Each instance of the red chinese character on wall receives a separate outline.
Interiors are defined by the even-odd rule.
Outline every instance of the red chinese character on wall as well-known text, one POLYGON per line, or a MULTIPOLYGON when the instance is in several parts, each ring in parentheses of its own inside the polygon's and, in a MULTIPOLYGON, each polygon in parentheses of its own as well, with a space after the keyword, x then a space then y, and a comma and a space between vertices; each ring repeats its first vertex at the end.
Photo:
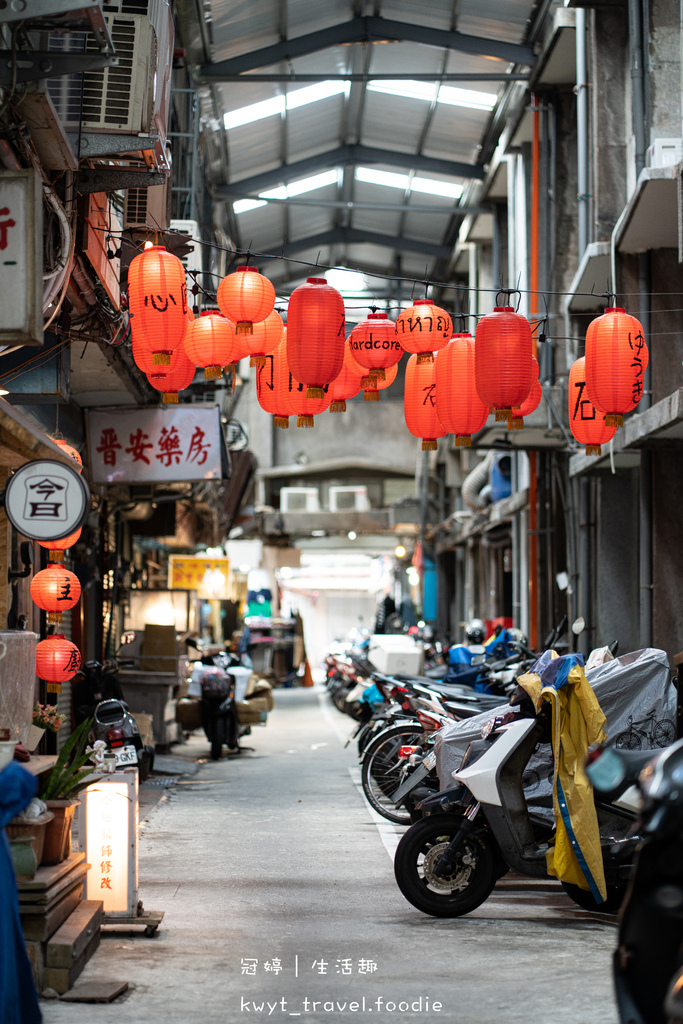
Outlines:
MULTIPOLYGON (((0 250, 6 250, 8 243, 8 229, 17 225, 12 218, 6 220, 0 221, 0 250)), ((0 217, 6 217, 10 212, 9 207, 4 207, 0 209, 0 217)))
POLYGON ((105 428, 102 432, 99 447, 95 450, 102 453, 103 461, 105 465, 116 466, 116 450, 121 448, 116 432, 113 428, 105 428))
POLYGON ((205 434, 198 425, 195 429, 191 439, 186 461, 195 461, 198 466, 202 465, 207 461, 208 451, 211 446, 210 444, 203 445, 205 434))
POLYGON ((173 425, 169 431, 163 426, 158 443, 161 452, 155 456, 160 461, 169 467, 173 464, 179 464, 182 453, 179 436, 176 427, 173 425))
POLYGON ((147 443, 149 435, 142 432, 141 428, 138 428, 137 432, 129 435, 129 440, 131 447, 125 449, 126 452, 132 454, 132 462, 142 461, 150 466, 150 461, 145 454, 145 449, 149 449, 153 448, 152 443, 147 443))

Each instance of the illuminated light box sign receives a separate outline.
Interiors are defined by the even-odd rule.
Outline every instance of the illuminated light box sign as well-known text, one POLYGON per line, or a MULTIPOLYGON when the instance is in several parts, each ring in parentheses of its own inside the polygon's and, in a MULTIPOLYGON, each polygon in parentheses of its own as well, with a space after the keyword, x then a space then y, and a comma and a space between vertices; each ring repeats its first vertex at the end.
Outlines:
POLYGON ((88 787, 81 795, 79 830, 81 837, 85 834, 85 856, 90 868, 86 877, 86 899, 101 900, 105 916, 136 916, 138 896, 138 771, 129 772, 117 772, 88 787))
POLYGON ((42 254, 43 184, 40 172, 34 169, 0 171, 0 307, 3 313, 0 329, 0 345, 43 345, 43 299, 42 258, 35 254, 42 254))
POLYGON ((170 556, 170 589, 196 590, 200 598, 224 600, 229 599, 228 586, 230 559, 226 558, 204 558, 197 556, 170 556))
POLYGON ((204 408, 189 406, 170 409, 114 409, 88 413, 90 467, 93 483, 170 482, 221 478, 221 427, 218 407, 204 408))
POLYGON ((4 499, 5 509, 8 518, 15 529, 28 538, 39 541, 59 540, 70 535, 85 523, 90 510, 91 502, 89 488, 79 473, 69 465, 53 460, 38 460, 27 463, 16 470, 7 482, 4 499))

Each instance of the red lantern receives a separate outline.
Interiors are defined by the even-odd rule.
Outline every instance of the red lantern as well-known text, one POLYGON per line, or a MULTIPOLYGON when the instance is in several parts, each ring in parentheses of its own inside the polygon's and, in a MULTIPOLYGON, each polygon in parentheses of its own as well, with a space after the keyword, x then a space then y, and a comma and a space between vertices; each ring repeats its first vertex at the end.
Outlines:
POLYGON ((30 594, 32 599, 37 606, 48 613, 47 620, 49 624, 62 622, 62 611, 73 608, 77 603, 81 594, 81 587, 77 576, 63 567, 55 564, 35 574, 30 585, 30 594))
POLYGON ((324 395, 324 388, 333 382, 339 374, 344 360, 345 338, 345 319, 342 295, 323 278, 308 278, 306 283, 296 288, 289 299, 287 322, 287 360, 295 379, 307 385, 307 397, 321 399, 324 395))
POLYGON ((390 386, 396 378, 398 369, 397 363, 389 367, 384 372, 384 378, 380 380, 378 376, 378 371, 369 370, 358 362, 349 344, 346 345, 344 356, 344 364, 352 375, 361 377, 361 387, 364 392, 364 401, 379 401, 379 390, 383 390, 390 386))
POLYGON ((329 387, 328 394, 331 398, 330 407, 330 413, 346 412, 346 401, 356 396, 361 389, 361 376, 355 373, 349 368, 345 362, 339 375, 329 387))
POLYGON ((76 645, 65 639, 64 635, 53 635, 37 644, 36 655, 36 672, 39 678, 51 684, 60 684, 69 680, 78 672, 81 666, 81 655, 76 645))
POLYGON ((250 340, 249 353, 251 355, 250 366, 255 367, 263 365, 266 356, 274 351, 284 338, 285 328, 282 319, 277 311, 273 310, 264 321, 254 324, 253 333, 250 340))
POLYGON ((532 355, 531 359, 532 365, 532 384, 526 399, 519 408, 513 409, 511 417, 508 421, 508 430, 520 430, 524 428, 524 417, 530 415, 538 406, 542 398, 542 390, 539 380, 539 365, 536 357, 532 355))
POLYGON ((39 545, 49 551, 49 562, 60 563, 64 562, 64 551, 68 549, 76 543, 80 537, 83 528, 80 528, 72 534, 59 540, 43 541, 38 541, 39 545))
POLYGON ((605 424, 620 427, 623 423, 623 415, 633 410, 642 398, 644 374, 649 357, 641 323, 636 319, 626 314, 624 308, 608 307, 604 314, 592 321, 587 330, 585 349, 585 367, 587 396, 595 407, 605 411, 605 424))
POLYGON ((290 374, 286 359, 286 341, 284 337, 273 353, 265 356, 263 364, 259 365, 256 374, 256 391, 258 402, 262 408, 273 416, 275 425, 285 429, 289 428, 289 417, 294 411, 289 392, 290 374))
POLYGON ((494 312, 481 318, 476 328, 475 343, 475 374, 476 388, 481 400, 495 412, 496 422, 511 419, 513 408, 521 406, 528 394, 533 380, 532 367, 532 338, 530 324, 524 316, 515 312, 512 307, 494 307, 494 312))
POLYGON ((617 425, 607 426, 604 420, 604 414, 596 409, 588 397, 586 383, 585 358, 581 357, 574 362, 570 369, 568 391, 568 406, 570 427, 573 435, 579 443, 585 445, 585 455, 601 455, 601 445, 609 442, 616 433, 617 425))
POLYGON ((289 379, 288 400, 291 404, 293 413, 297 415, 297 427, 314 428, 314 417, 324 411, 329 407, 331 400, 328 386, 328 391, 323 390, 323 398, 309 398, 308 393, 311 389, 307 389, 306 385, 298 381, 292 376, 290 371, 289 379))
POLYGON ((204 367, 204 378, 209 381, 222 378, 224 366, 231 364, 239 347, 235 333, 235 325, 218 311, 204 311, 189 324, 183 343, 184 352, 189 361, 199 367, 204 367))
POLYGON ((196 366, 185 356, 176 366, 172 366, 162 375, 147 375, 148 382, 155 389, 163 393, 163 404, 178 404, 178 392, 188 387, 195 377, 196 366))
POLYGON ((454 335, 450 343, 436 354, 436 410, 439 419, 448 432, 454 434, 456 447, 471 447, 471 435, 482 429, 489 415, 489 409, 478 396, 475 385, 474 362, 475 340, 468 332, 454 335))
POLYGON ((185 269, 181 261, 162 246, 150 246, 133 259, 128 270, 128 295, 131 329, 152 352, 154 365, 166 366, 170 364, 170 355, 182 342, 188 323, 187 291, 185 269))
POLYGON ((53 442, 61 448, 64 452, 67 455, 75 462, 78 468, 78 472, 82 473, 82 458, 77 450, 62 439, 58 439, 52 438, 53 442))
POLYGON ((444 436, 447 432, 438 417, 436 408, 435 383, 436 363, 419 362, 419 355, 413 354, 407 361, 404 396, 404 409, 406 424, 410 432, 415 436, 422 439, 422 450, 437 450, 437 438, 444 436))
POLYGON ((167 366, 154 364, 152 354, 145 342, 135 335, 132 335, 132 350, 133 358, 138 368, 151 379, 164 380, 169 370, 175 370, 188 359, 183 344, 170 353, 170 360, 167 366))
POLYGON ((383 381, 386 368, 398 364, 404 351, 398 339, 395 323, 389 319, 385 313, 372 313, 366 320, 358 324, 351 332, 348 341, 352 353, 358 363, 383 381))
POLYGON ((241 266, 222 280, 218 286, 217 297, 218 305, 223 315, 235 323, 235 334, 253 334, 253 324, 264 321, 273 310, 275 299, 275 291, 271 282, 257 271, 255 267, 241 266))
POLYGON ((442 349, 449 341, 453 332, 451 317, 446 311, 434 304, 432 300, 425 299, 417 302, 401 313, 397 319, 396 328, 398 339, 404 350, 418 355, 418 361, 430 363, 434 361, 434 352, 442 349))

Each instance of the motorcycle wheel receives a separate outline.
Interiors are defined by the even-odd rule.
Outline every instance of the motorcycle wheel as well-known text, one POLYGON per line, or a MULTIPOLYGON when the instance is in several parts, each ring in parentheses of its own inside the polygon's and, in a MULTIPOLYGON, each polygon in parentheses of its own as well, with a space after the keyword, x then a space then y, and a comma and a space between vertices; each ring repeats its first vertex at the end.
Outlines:
POLYGON ((222 747, 227 738, 226 735, 226 720, 224 716, 214 718, 211 741, 211 756, 212 760, 220 760, 222 753, 222 747))
POLYGON ((417 745, 423 735, 422 728, 418 724, 407 723, 386 730, 378 735, 373 742, 368 745, 364 753, 361 776, 363 790, 371 806, 380 814, 388 820, 398 824, 411 824, 410 812, 403 808, 397 808, 391 799, 391 794, 398 789, 401 779, 400 767, 398 763, 400 747, 404 745, 417 745))
POLYGON ((459 917, 477 908, 488 898, 500 874, 498 860, 484 833, 475 831, 465 841, 458 854, 458 866, 452 875, 444 878, 434 875, 433 868, 460 827, 463 818, 455 815, 433 815, 413 824, 403 836, 397 847, 394 863, 395 878, 404 897, 421 912, 436 917, 459 917))
POLYGON ((578 905, 586 910, 605 913, 616 913, 619 909, 626 893, 626 886, 607 886, 607 899, 600 903, 596 901, 591 892, 571 883, 562 881, 561 885, 568 896, 578 905))

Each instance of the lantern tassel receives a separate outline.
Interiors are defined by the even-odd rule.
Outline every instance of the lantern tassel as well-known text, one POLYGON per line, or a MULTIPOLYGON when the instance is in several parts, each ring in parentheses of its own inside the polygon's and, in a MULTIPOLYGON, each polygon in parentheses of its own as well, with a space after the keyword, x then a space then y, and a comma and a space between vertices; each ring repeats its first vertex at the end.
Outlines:
POLYGON ((379 390, 365 390, 364 393, 364 401, 379 401, 379 390))
POLYGON ((597 456, 601 455, 601 445, 586 445, 585 452, 586 456, 597 456))
POLYGON ((62 622, 62 613, 58 611, 56 612, 49 612, 47 615, 47 624, 56 624, 62 622))
POLYGON ((455 447, 471 447, 471 435, 455 435, 455 447))
POLYGON ((297 427, 312 428, 314 427, 314 417, 309 415, 299 415, 297 419, 297 427))
POLYGON ((618 428, 623 426, 623 415, 619 414, 606 414, 604 419, 605 425, 609 427, 613 426, 618 428))
POLYGON ((438 444, 436 440, 422 440, 422 451, 432 451, 438 449, 438 444))
POLYGON ((324 388, 316 386, 308 386, 306 393, 306 399, 312 399, 317 400, 324 399, 325 395, 324 388))
POLYGON ((49 562, 62 563, 64 562, 64 550, 49 549, 49 562))
POLYGON ((266 355, 252 355, 250 361, 250 367, 260 367, 266 365, 266 355))
POLYGON ((152 355, 152 365, 156 366, 160 365, 165 366, 169 366, 171 361, 170 353, 166 351, 161 351, 159 352, 154 352, 152 355))
POLYGON ((509 408, 505 409, 495 409, 495 422, 502 422, 508 420, 512 418, 512 410, 509 408))
POLYGON ((235 326, 235 335, 249 335, 253 334, 253 324, 247 320, 242 322, 237 322, 235 326))
POLYGON ((163 392, 163 404, 178 404, 178 392, 163 392))
POLYGON ((47 693, 51 693, 62 694, 62 686, 60 683, 56 683, 48 682, 46 686, 47 693))
POLYGON ((508 421, 508 430, 520 430, 524 429, 524 423, 523 418, 519 417, 514 417, 508 421))
POLYGON ((341 413, 346 411, 346 400, 336 400, 331 403, 330 408, 330 413, 341 413))
POLYGON ((417 354, 417 365, 431 364, 434 363, 434 356, 432 352, 423 352, 417 354))
POLYGON ((386 375, 385 371, 382 367, 381 369, 376 369, 372 370, 370 375, 377 381, 386 381, 386 375))
POLYGON ((213 365, 204 367, 204 380, 217 380, 221 378, 223 374, 223 367, 219 365, 213 365))
POLYGON ((275 426, 285 429, 289 429, 289 418, 280 416, 274 416, 274 422, 275 426))

